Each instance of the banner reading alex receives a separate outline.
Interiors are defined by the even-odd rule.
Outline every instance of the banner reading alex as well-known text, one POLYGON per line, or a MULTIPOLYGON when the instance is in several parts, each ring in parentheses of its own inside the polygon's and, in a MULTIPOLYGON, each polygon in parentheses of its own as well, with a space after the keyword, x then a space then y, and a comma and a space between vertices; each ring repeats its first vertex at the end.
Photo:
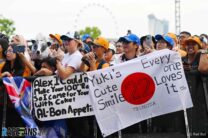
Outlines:
POLYGON ((104 137, 109 135, 117 131, 132 125, 143 120, 164 114, 181 110, 192 107, 193 106, 183 69, 180 56, 175 52, 168 50, 162 50, 138 58, 128 62, 112 67, 101 70, 91 72, 87 73, 89 79, 90 95, 93 105, 94 112, 100 128, 102 132, 104 137))
POLYGON ((33 105, 35 113, 35 115, 38 119, 42 121, 53 120, 68 118, 87 116, 94 115, 89 95, 89 91, 88 80, 87 75, 83 73, 76 73, 71 75, 71 76, 64 80, 62 80, 56 76, 52 76, 40 77, 36 78, 33 82, 33 105))

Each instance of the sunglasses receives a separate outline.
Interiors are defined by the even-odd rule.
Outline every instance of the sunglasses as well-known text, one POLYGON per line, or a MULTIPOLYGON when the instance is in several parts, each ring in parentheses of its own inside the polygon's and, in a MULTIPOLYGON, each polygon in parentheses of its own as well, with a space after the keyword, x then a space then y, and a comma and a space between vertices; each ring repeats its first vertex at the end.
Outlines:
POLYGON ((68 45, 72 39, 68 39, 70 40, 62 40, 62 41, 64 45, 68 45))
POLYGON ((98 45, 93 45, 93 49, 96 49, 102 47, 98 45))

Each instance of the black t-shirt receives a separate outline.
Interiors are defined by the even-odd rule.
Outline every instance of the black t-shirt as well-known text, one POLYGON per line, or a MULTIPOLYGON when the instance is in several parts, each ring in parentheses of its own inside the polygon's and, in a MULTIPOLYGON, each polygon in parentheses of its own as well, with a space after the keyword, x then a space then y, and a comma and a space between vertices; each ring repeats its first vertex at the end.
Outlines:
POLYGON ((192 70, 198 69, 199 64, 200 60, 201 52, 198 52, 195 56, 195 57, 192 63, 188 63, 188 56, 187 56, 183 58, 182 59, 183 65, 190 65, 191 69, 194 69, 192 70))

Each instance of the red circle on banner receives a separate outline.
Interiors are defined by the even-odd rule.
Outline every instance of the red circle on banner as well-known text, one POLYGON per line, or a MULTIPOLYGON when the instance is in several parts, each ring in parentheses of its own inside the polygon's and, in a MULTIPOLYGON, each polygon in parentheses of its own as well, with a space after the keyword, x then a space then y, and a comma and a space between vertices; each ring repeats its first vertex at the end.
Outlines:
POLYGON ((153 80, 148 74, 144 73, 134 73, 127 76, 122 83, 121 87, 121 91, 123 96, 125 100, 131 104, 137 105, 142 104, 150 100, 154 94, 155 90, 155 84, 153 80))

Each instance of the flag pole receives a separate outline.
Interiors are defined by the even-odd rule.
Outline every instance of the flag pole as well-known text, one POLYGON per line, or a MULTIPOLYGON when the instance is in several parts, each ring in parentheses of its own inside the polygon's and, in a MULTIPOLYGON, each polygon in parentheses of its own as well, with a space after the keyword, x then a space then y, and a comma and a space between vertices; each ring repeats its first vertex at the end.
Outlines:
POLYGON ((185 123, 186 128, 187 138, 190 138, 190 134, 188 121, 186 109, 184 109, 184 113, 185 123))
POLYGON ((122 134, 120 129, 118 132, 118 138, 122 138, 122 134))
POLYGON ((207 110, 208 113, 208 96, 207 83, 207 78, 202 76, 201 77, 203 84, 204 91, 205 97, 205 99, 207 110))
POLYGON ((97 138, 97 125, 95 117, 93 120, 93 124, 94 134, 94 138, 97 138))
POLYGON ((181 98, 180 94, 179 93, 179 97, 182 104, 184 116, 185 122, 186 132, 187 138, 190 138, 190 134, 189 127, 187 114, 186 109, 184 102, 181 98))

